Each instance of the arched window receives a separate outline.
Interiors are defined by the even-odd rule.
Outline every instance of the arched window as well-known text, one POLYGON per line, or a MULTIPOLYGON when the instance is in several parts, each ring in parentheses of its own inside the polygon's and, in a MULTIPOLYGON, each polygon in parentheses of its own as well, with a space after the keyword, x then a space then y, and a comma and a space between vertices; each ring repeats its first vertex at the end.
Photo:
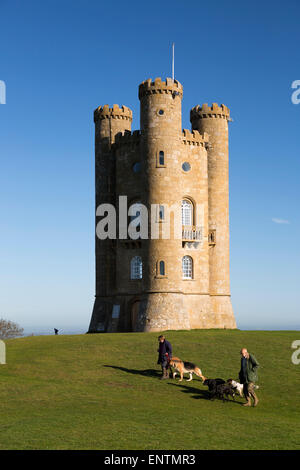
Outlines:
POLYGON ((159 275, 164 276, 165 274, 165 263, 162 259, 159 263, 159 275))
POLYGON ((192 279, 193 277, 193 261, 191 257, 189 256, 184 256, 182 259, 182 271, 183 279, 192 279))
POLYGON ((131 259, 131 279, 142 279, 142 259, 140 256, 136 256, 131 259))
POLYGON ((186 200, 182 200, 182 207, 181 205, 182 211, 182 225, 186 225, 189 226, 193 225, 193 205, 191 201, 184 199, 186 200))

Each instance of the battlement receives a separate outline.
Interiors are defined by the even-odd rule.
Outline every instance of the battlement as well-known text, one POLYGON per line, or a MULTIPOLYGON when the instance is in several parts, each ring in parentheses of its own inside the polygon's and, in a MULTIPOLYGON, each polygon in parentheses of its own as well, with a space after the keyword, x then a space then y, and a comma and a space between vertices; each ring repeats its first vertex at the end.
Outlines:
POLYGON ((132 132, 128 131, 118 133, 115 137, 115 146, 120 147, 126 145, 138 145, 140 141, 141 130, 136 130, 132 132))
POLYGON ((205 132, 203 135, 198 132, 200 131, 195 130, 191 131, 186 129, 183 129, 182 134, 182 140, 184 144, 202 146, 206 146, 209 140, 209 135, 205 132))
POLYGON ((100 105, 94 112, 94 122, 98 121, 99 120, 111 118, 116 119, 125 119, 131 121, 132 121, 132 112, 128 107, 124 106, 120 107, 116 104, 115 103, 111 109, 107 104, 102 107, 100 105))
POLYGON ((157 78, 156 77, 154 81, 150 78, 142 82, 139 86, 139 100, 144 96, 152 94, 167 93, 172 94, 175 98, 178 94, 181 98, 183 94, 183 87, 178 81, 171 78, 166 78, 166 80, 162 82, 161 78, 157 78))
POLYGON ((194 120, 201 118, 221 118, 225 119, 230 120, 230 110, 223 104, 222 103, 220 107, 217 103, 213 103, 211 107, 206 103, 205 102, 202 106, 198 105, 193 108, 190 112, 190 118, 191 122, 194 120))

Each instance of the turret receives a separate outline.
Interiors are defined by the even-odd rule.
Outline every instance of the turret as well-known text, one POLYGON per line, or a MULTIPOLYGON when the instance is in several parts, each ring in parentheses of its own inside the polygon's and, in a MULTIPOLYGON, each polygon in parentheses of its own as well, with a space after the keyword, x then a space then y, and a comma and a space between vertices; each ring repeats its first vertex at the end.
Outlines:
MULTIPOLYGON (((118 134, 131 130, 132 116, 132 111, 126 106, 119 107, 115 103, 111 109, 107 104, 94 110, 95 134, 95 172, 96 208, 103 203, 109 203, 115 205, 115 162, 114 153, 112 147, 118 134)), ((113 286, 114 276, 113 269, 114 263, 107 259, 110 241, 108 240, 100 240, 96 237, 96 295, 107 295, 113 286)))
POLYGON ((143 178, 141 200, 149 209, 155 204, 163 209, 164 214, 162 219, 157 215, 151 222, 151 228, 158 223, 159 227, 159 238, 150 238, 144 241, 145 251, 145 271, 144 288, 147 293, 147 301, 144 315, 145 321, 143 328, 151 331, 159 330, 163 324, 168 329, 174 322, 169 313, 176 310, 182 328, 190 328, 186 312, 183 305, 183 296, 178 285, 181 281, 180 265, 182 245, 181 239, 175 239, 171 230, 170 237, 162 239, 163 235, 162 231, 167 227, 167 213, 168 207, 176 207, 179 214, 181 207, 181 189, 177 187, 178 194, 174 189, 174 182, 181 168, 177 160, 176 154, 182 135, 181 105, 183 93, 183 87, 178 81, 168 78, 164 81, 159 78, 145 80, 139 87, 141 139, 141 161, 142 165, 141 178, 143 178), (163 271, 159 269, 163 263, 163 271))
POLYGON ((232 311, 230 296, 229 249, 229 190, 228 167, 228 121, 230 121, 230 113, 228 108, 224 105, 213 103, 211 107, 204 103, 202 107, 198 105, 191 110, 190 117, 193 130, 197 130, 201 133, 209 133, 208 159, 208 205, 209 209, 208 226, 208 233, 210 268, 210 280, 209 287, 211 296, 216 296, 212 300, 213 312, 222 324, 230 328, 236 326, 230 326, 235 323, 232 311))
POLYGON ((153 81, 149 79, 140 84, 139 89, 141 130, 150 134, 154 137, 158 136, 177 136, 181 131, 181 103, 183 92, 183 87, 178 81, 168 78, 163 82, 161 78, 157 78, 153 81))
POLYGON ((96 131, 96 146, 99 138, 103 143, 110 145, 114 143, 116 134, 120 132, 124 132, 126 130, 131 130, 132 116, 132 112, 129 108, 125 106, 120 107, 117 105, 115 103, 111 109, 107 104, 102 107, 98 107, 94 112, 94 119, 96 131))

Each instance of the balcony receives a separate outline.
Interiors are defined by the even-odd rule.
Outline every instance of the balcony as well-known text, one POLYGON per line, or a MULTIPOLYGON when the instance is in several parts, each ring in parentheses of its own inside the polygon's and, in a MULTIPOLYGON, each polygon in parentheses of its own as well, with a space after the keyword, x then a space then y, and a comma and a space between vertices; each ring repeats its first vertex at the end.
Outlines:
POLYGON ((198 243, 202 242, 203 236, 203 232, 202 227, 196 226, 189 226, 185 225, 183 226, 182 227, 182 239, 183 245, 184 247, 186 243, 198 243))

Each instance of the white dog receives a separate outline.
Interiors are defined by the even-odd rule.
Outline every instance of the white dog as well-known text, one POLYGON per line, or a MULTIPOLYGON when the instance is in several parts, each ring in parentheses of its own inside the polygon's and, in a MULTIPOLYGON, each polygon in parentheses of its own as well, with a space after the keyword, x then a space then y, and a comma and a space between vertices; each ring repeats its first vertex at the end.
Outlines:
MULTIPOLYGON (((243 384, 241 384, 237 382, 232 379, 228 379, 228 381, 226 382, 230 383, 233 388, 237 389, 241 397, 243 396, 243 384)), ((254 388, 258 389, 259 387, 260 386, 254 385, 254 388)))

